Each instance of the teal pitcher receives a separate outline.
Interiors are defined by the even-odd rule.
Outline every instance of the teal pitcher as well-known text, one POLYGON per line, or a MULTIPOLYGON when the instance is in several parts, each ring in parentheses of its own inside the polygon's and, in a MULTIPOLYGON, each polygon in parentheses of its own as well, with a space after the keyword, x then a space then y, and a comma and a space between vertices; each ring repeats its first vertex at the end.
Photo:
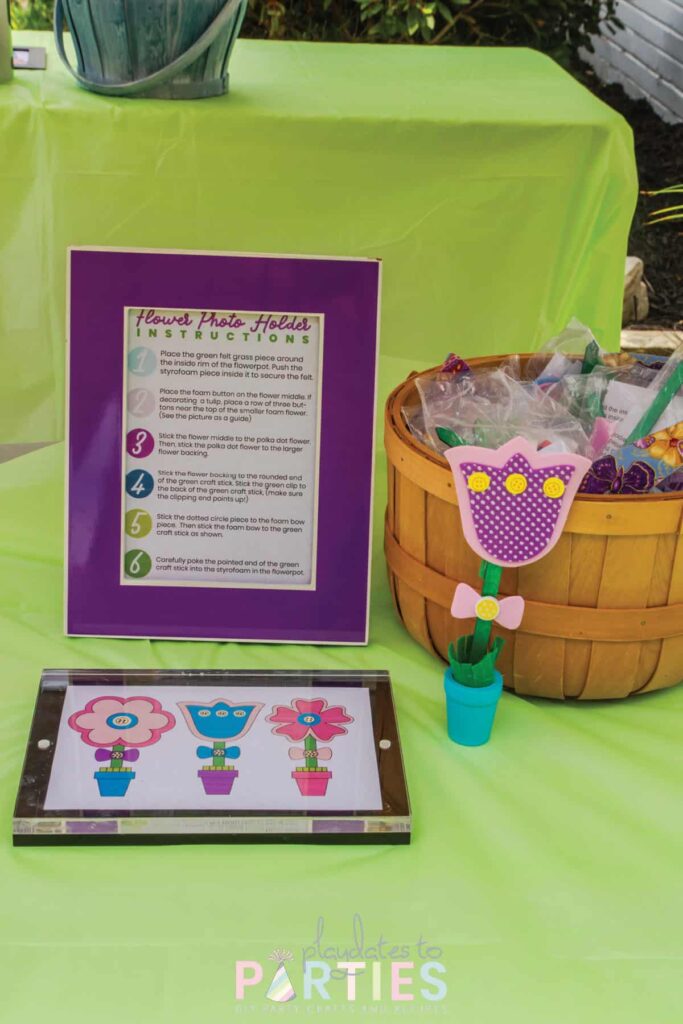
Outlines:
POLYGON ((79 83, 91 91, 114 96, 177 99, 201 98, 220 95, 227 90, 227 64, 246 11, 247 0, 56 0, 54 15, 55 40, 60 57, 79 83), (65 25, 70 29, 78 68, 71 65, 64 48, 65 25))

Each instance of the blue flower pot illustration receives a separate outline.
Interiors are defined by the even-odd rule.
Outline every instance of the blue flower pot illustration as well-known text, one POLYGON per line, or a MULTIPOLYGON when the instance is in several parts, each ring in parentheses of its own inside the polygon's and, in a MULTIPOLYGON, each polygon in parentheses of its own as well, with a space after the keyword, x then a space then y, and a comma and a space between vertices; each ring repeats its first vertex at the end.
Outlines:
POLYGON ((135 778, 136 774, 134 771, 107 771, 102 770, 94 772, 94 776, 98 785, 100 796, 105 797, 120 797, 125 796, 131 780, 135 778))
POLYGON ((487 743, 490 737, 497 707, 503 689, 503 676, 495 671, 493 684, 482 687, 463 686, 454 679, 450 668, 445 670, 444 685, 446 695, 447 725, 449 738, 460 745, 477 746, 487 743))

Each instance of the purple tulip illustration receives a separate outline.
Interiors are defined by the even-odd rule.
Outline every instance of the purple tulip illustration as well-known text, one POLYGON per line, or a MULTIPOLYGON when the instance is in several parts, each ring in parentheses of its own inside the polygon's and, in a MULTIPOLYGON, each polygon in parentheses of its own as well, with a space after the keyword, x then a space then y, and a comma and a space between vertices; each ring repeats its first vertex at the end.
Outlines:
POLYGON ((221 698, 207 703, 195 702, 179 702, 178 706, 192 734, 198 738, 212 740, 211 746, 201 745, 196 748, 197 758, 212 762, 197 772, 206 794, 214 796, 229 795, 240 772, 229 761, 238 759, 241 755, 241 748, 237 745, 229 745, 228 741, 243 737, 250 729, 264 705, 256 702, 237 703, 221 698))

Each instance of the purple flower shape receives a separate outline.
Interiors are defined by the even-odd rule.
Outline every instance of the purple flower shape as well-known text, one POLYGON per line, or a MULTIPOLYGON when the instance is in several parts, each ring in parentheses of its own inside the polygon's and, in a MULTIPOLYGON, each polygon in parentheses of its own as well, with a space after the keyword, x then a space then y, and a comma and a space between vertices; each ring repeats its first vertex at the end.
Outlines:
POLYGON ((583 476, 590 467, 590 460, 578 455, 539 452, 525 439, 516 437, 497 450, 468 446, 447 449, 445 455, 452 469, 465 537, 469 544, 483 559, 500 566, 520 566, 536 561, 552 549, 561 534, 572 502, 583 476))
POLYGON ((644 462, 638 460, 634 462, 626 469, 618 466, 613 455, 607 455, 593 462, 580 487, 580 492, 591 494, 642 494, 650 492, 655 484, 655 473, 653 467, 644 462))

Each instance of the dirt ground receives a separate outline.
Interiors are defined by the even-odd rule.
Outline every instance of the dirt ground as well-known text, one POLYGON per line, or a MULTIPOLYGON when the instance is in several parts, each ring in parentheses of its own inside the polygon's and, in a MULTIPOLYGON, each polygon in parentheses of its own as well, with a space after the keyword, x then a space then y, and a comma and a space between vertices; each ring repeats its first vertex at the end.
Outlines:
MULTIPOLYGON (((680 197, 649 197, 640 195, 630 235, 628 252, 643 259, 650 293, 650 313, 644 324, 648 328, 657 326, 683 329, 683 220, 646 227, 647 214, 661 206, 673 205, 682 201, 680 197)), ((589 69, 584 69, 581 78, 596 95, 623 115, 633 130, 641 191, 683 183, 683 123, 669 124, 661 120, 646 101, 630 99, 620 86, 602 84, 589 69)))

